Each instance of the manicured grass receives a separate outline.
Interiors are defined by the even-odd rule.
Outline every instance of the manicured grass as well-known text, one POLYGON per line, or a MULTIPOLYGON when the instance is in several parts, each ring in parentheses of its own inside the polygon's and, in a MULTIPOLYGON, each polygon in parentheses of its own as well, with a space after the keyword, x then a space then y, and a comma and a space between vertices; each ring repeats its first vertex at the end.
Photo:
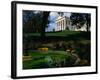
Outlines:
POLYGON ((40 36, 40 33, 24 33, 24 35, 25 37, 30 36, 40 36))
POLYGON ((62 36, 73 35, 74 33, 74 35, 79 33, 81 32, 75 31, 62 31, 58 32, 46 32, 46 36, 62 36))
MULTIPOLYGON (((61 38, 66 37, 66 39, 70 39, 68 40, 75 39, 73 40, 78 39, 79 40, 80 38, 80 40, 84 39, 88 39, 89 41, 90 37, 90 32, 78 31, 61 31, 57 32, 45 32, 45 37, 48 38, 52 37, 50 38, 55 37, 53 38, 57 37, 55 38, 59 37, 63 37, 61 38)), ((36 39, 36 37, 39 38, 41 36, 40 33, 28 33, 23 35, 25 36, 24 37, 28 39, 36 39)))
POLYGON ((65 58, 69 58, 69 54, 64 51, 55 51, 41 52, 37 51, 36 53, 36 51, 32 53, 29 53, 30 56, 32 56, 32 60, 28 61, 23 61, 23 69, 32 69, 43 68, 47 68, 52 67, 50 61, 55 62, 52 60, 56 60, 59 61, 60 59, 60 61, 64 59, 65 58))
MULTIPOLYGON (((48 36, 64 36, 68 35, 77 34, 81 32, 79 31, 58 31, 56 32, 45 32, 45 35, 48 36)), ((40 33, 25 33, 24 32, 25 36, 40 36, 40 33)))
MULTIPOLYGON (((73 47, 73 45, 77 53, 82 59, 84 58, 90 60, 88 59, 90 56, 90 51, 89 53, 90 46, 89 48, 90 44, 90 32, 86 32, 74 31, 61 31, 57 32, 46 32, 45 34, 46 36, 45 45, 46 43, 49 44, 47 43, 52 44, 57 44, 57 40, 59 40, 58 43, 61 44, 59 43, 63 42, 64 46, 61 47, 61 45, 59 49, 58 47, 57 50, 55 50, 51 48, 50 47, 48 51, 35 51, 38 48, 32 48, 32 50, 35 49, 34 51, 30 51, 28 53, 31 57, 32 55, 32 60, 24 61, 23 62, 23 69, 35 69, 46 68, 59 67, 56 65, 61 64, 61 65, 64 64, 64 66, 69 66, 73 65, 73 60, 70 54, 70 53, 64 51, 63 47, 65 46, 69 46, 69 45, 73 47), (52 36, 51 37, 51 38, 48 37, 52 36), (54 38, 55 36, 57 38, 54 38), (52 37, 53 35, 54 37, 52 37), (62 63, 63 62, 65 63, 62 63)), ((30 39, 30 41, 34 40, 33 41, 30 45, 33 44, 31 45, 35 44, 38 44, 38 41, 39 43, 41 38, 41 43, 40 47, 42 45, 43 41, 40 36, 40 33, 27 33, 29 34, 24 34, 25 38, 26 39, 30 39), (37 36, 38 38, 35 40, 35 39, 37 36), (36 41, 37 39, 37 42, 34 41, 36 41)), ((57 45, 54 45, 54 47, 57 47, 57 45)), ((29 41, 28 42, 29 44, 29 41)))

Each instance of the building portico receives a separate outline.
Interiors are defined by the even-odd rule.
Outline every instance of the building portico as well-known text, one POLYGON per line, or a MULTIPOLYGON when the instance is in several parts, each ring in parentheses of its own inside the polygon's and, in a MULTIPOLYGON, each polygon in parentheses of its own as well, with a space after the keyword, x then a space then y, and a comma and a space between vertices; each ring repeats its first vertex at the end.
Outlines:
POLYGON ((56 20, 56 24, 55 31, 59 31, 64 30, 70 25, 70 19, 65 16, 63 17, 59 16, 56 20))

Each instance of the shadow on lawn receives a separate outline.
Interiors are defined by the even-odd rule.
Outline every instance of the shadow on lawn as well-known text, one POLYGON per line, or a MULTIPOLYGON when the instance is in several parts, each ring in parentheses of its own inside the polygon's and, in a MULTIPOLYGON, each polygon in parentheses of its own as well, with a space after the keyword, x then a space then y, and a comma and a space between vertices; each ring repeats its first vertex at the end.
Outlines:
POLYGON ((65 36, 61 36, 57 35, 58 36, 51 36, 53 35, 49 36, 43 36, 45 37, 39 36, 27 35, 26 37, 24 34, 23 39, 28 41, 35 40, 45 41, 49 41, 54 40, 54 41, 67 40, 65 41, 74 40, 90 40, 92 38, 90 37, 91 33, 89 32, 79 32, 75 34, 74 33, 72 34, 67 34, 69 35, 66 34, 65 36))
MULTIPOLYGON (((65 36, 57 36, 59 35, 55 36, 53 34, 53 36, 51 35, 43 37, 39 36, 27 35, 26 37, 24 34, 23 39, 23 55, 28 55, 26 54, 31 53, 30 50, 38 50, 36 49, 44 47, 48 48, 48 50, 56 51, 58 50, 65 51, 65 53, 67 49, 70 49, 76 51, 75 54, 76 55, 78 55, 81 61, 76 65, 74 65, 74 67, 77 66, 90 66, 91 64, 90 65, 91 61, 91 55, 90 48, 91 50, 90 46, 91 47, 90 41, 91 37, 90 38, 91 33, 89 32, 76 32, 78 33, 68 34, 69 35, 65 34, 65 36), (85 64, 84 65, 84 60, 87 63, 85 64), (43 46, 44 45, 46 46, 43 46)), ((73 66, 74 63, 73 63, 75 56, 72 56, 72 55, 66 58, 65 56, 63 58, 57 55, 58 56, 54 56, 54 53, 53 56, 50 56, 49 54, 49 59, 50 57, 53 61, 51 65, 49 65, 51 64, 47 62, 48 56, 45 61, 45 58, 41 60, 40 60, 37 62, 32 61, 24 62, 24 66, 27 68, 25 69, 30 69, 26 67, 28 66, 27 65, 32 69, 39 68, 54 67, 52 68, 57 67, 66 67, 70 66, 69 67, 73 66), (64 59, 65 57, 65 60, 62 59, 64 59)), ((45 55, 47 55, 43 53, 42 56, 45 55)), ((38 54, 33 54, 36 56, 38 54)), ((39 53, 39 55, 38 58, 40 55, 39 53)), ((36 59, 35 57, 33 58, 36 59)), ((71 53, 70 51, 69 53, 71 53)))

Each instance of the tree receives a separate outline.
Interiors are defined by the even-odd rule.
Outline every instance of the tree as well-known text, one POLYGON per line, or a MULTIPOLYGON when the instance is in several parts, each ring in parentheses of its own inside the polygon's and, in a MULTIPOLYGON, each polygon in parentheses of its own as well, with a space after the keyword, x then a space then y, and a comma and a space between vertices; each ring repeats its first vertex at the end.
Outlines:
POLYGON ((65 14, 62 12, 58 12, 59 17, 60 16, 63 16, 65 14))
POLYGON ((24 11, 23 14, 23 30, 25 31, 22 31, 27 33, 28 31, 28 33, 33 32, 40 32, 43 37, 45 34, 45 27, 48 27, 49 19, 48 21, 49 13, 51 12, 43 11, 24 11))
POLYGON ((32 16, 34 15, 33 11, 29 11, 25 10, 24 12, 23 10, 23 31, 24 33, 28 33, 33 32, 33 24, 32 19, 33 17, 32 16))
POLYGON ((89 14, 84 14, 86 22, 87 28, 87 30, 88 32, 91 25, 91 15, 89 14))
POLYGON ((48 21, 49 15, 50 12, 48 11, 49 12, 45 11, 41 14, 43 15, 42 19, 42 23, 41 32, 41 36, 43 36, 44 38, 45 34, 45 27, 48 27, 49 19, 48 21))
MULTIPOLYGON (((48 21, 49 12, 39 11, 25 11, 27 10, 23 11, 23 33, 27 33, 40 32, 42 36, 45 36, 45 27, 47 27, 48 21)), ((30 45, 29 42, 30 42, 30 38, 28 38, 28 35, 23 35, 23 43, 24 45, 23 50, 26 56, 27 54, 28 56, 28 50, 30 49, 29 46, 30 45)))
POLYGON ((55 28, 54 27, 53 32, 55 32, 55 28))
POLYGON ((87 27, 88 28, 86 28, 88 32, 91 25, 91 15, 87 13, 71 13, 70 20, 71 18, 72 25, 76 25, 78 29, 79 28, 82 28, 80 27, 86 23, 87 27))

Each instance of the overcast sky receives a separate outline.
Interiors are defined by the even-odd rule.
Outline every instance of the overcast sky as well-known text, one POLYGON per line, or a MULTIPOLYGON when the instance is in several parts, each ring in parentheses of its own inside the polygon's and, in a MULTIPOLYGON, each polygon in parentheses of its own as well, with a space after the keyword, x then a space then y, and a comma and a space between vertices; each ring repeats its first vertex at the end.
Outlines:
MULTIPOLYGON (((46 28, 46 32, 49 31, 53 31, 51 30, 55 29, 56 24, 55 23, 56 18, 59 16, 58 12, 51 12, 50 11, 49 20, 48 28, 46 28)), ((71 13, 67 12, 63 14, 65 15, 64 16, 70 17, 71 13)))

